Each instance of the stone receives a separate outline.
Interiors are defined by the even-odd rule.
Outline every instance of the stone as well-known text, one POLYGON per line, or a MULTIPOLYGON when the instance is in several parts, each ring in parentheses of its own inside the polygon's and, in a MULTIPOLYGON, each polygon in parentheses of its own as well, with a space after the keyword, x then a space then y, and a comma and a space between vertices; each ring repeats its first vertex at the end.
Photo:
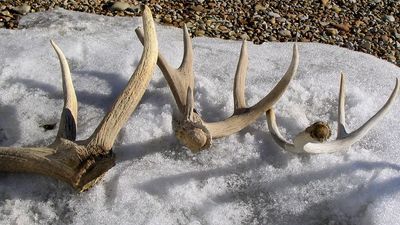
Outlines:
POLYGON ((268 15, 272 17, 277 18, 281 17, 279 14, 271 11, 272 12, 268 12, 268 15))
POLYGON ((166 16, 161 20, 165 23, 170 24, 172 23, 172 18, 168 15, 166 16))
POLYGON ((339 6, 335 5, 333 5, 332 8, 336 13, 340 13, 342 10, 339 6))
POLYGON ((8 17, 12 17, 12 14, 7 10, 3 11, 2 10, 1 15, 8 17))
POLYGON ((205 35, 205 31, 203 30, 199 29, 195 31, 195 35, 198 36, 204 36, 205 35))
POLYGON ((20 14, 24 15, 28 13, 30 11, 31 7, 27 4, 24 4, 20 6, 14 8, 14 11, 18 12, 20 14))
POLYGON ((111 10, 116 11, 124 11, 130 7, 130 4, 126 2, 116 2, 111 6, 111 10))
POLYGON ((355 26, 358 27, 365 26, 366 25, 365 22, 362 21, 362 20, 358 20, 355 22, 355 26))
POLYGON ((204 7, 200 5, 198 5, 190 7, 195 11, 197 12, 201 12, 204 11, 204 7))
POLYGON ((291 37, 291 32, 288 30, 280 30, 279 33, 281 36, 287 37, 291 37))
POLYGON ((327 33, 330 35, 337 35, 338 34, 338 30, 334 28, 326 28, 327 33))
POLYGON ((255 10, 256 12, 261 11, 265 11, 266 10, 266 6, 265 8, 262 4, 258 4, 255 6, 255 10))
POLYGON ((339 24, 334 24, 332 25, 339 29, 346 32, 349 32, 351 27, 349 23, 343 23, 339 24))
POLYGON ((385 15, 385 20, 389 21, 390 22, 395 22, 395 17, 392 15, 385 15))
POLYGON ((329 1, 330 0, 321 0, 321 3, 324 5, 328 5, 329 1))
POLYGON ((389 37, 386 35, 382 35, 381 38, 383 41, 388 42, 389 41, 389 37))

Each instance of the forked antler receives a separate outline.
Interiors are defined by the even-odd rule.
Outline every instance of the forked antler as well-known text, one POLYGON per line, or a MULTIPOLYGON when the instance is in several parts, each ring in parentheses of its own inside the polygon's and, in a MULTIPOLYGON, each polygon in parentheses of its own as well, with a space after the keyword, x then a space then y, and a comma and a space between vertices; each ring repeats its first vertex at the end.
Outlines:
MULTIPOLYGON (((291 63, 286 73, 272 90, 261 100, 256 104, 250 107, 247 107, 244 94, 245 80, 248 63, 247 44, 243 41, 239 60, 236 72, 234 84, 234 111, 233 115, 221 121, 215 122, 205 122, 198 113, 194 111, 193 93, 194 89, 193 54, 191 40, 188 32, 186 26, 184 26, 184 54, 182 62, 179 68, 175 69, 171 67, 159 52, 157 63, 164 75, 170 87, 180 112, 183 116, 180 118, 175 118, 174 128, 177 137, 181 142, 192 150, 197 151, 210 145, 212 138, 218 138, 230 135, 241 130, 253 122, 263 113, 273 106, 283 94, 297 71, 298 63, 298 51, 296 43, 293 48, 293 54, 291 63)), ((139 39, 143 42, 143 35, 141 29, 135 29, 139 39)))
POLYGON ((26 148, 18 147, 14 148, 8 147, 0 147, 0 171, 15 172, 30 172, 37 173, 53 177, 64 181, 81 191, 88 189, 98 181, 107 170, 114 166, 115 162, 115 158, 111 148, 120 130, 136 107, 144 93, 149 83, 156 63, 158 51, 158 47, 154 24, 149 8, 144 7, 143 12, 143 23, 145 36, 144 49, 139 63, 136 69, 125 88, 117 99, 108 113, 94 132, 89 139, 81 141, 75 141, 77 120, 77 101, 67 61, 60 48, 52 41, 51 42, 59 58, 61 64, 64 96, 64 105, 61 117, 61 121, 56 139, 52 144, 46 147, 38 147, 26 148))
POLYGON ((345 128, 345 112, 344 108, 345 104, 345 81, 342 73, 340 81, 338 116, 338 128, 336 140, 325 142, 330 137, 330 130, 326 123, 320 122, 315 123, 296 136, 293 143, 289 143, 281 134, 276 123, 275 111, 271 109, 266 113, 269 130, 276 143, 285 150, 295 153, 312 153, 316 154, 321 153, 330 153, 348 149, 353 144, 362 138, 389 110, 394 103, 399 93, 399 80, 396 79, 395 87, 386 103, 382 107, 380 110, 358 129, 350 133, 347 132, 345 128))

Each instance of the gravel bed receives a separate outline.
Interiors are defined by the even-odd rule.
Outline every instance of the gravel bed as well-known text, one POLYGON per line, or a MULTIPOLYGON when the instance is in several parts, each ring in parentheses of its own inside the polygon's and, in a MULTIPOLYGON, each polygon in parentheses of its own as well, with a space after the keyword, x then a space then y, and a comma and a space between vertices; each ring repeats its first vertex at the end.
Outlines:
POLYGON ((0 27, 11 29, 17 29, 19 19, 23 14, 48 10, 56 7, 60 7, 70 10, 93 13, 110 16, 137 16, 141 14, 139 4, 145 4, 151 7, 156 21, 181 28, 185 22, 193 36, 206 36, 227 39, 245 39, 250 40, 257 44, 274 41, 285 42, 289 41, 310 42, 317 42, 341 46, 346 48, 371 54, 396 64, 400 67, 400 0, 276 0, 272 1, 240 0, 148 0, 138 1, 132 0, 123 2, 102 0, 30 0, 26 1, 16 0, 0 0, 0 27))

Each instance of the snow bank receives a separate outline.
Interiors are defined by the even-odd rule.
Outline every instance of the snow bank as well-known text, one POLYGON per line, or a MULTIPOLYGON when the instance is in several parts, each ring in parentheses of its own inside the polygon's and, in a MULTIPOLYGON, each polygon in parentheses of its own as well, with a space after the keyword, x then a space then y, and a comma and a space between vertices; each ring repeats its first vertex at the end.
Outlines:
MULTIPOLYGON (((158 68, 141 103, 121 132, 115 147, 118 163, 106 175, 102 182, 86 193, 77 194, 65 183, 37 175, 0 173, 0 224, 177 224, 277 224, 399 224, 400 188, 400 147, 399 100, 380 124, 347 152, 326 155, 299 156, 285 152, 273 143, 264 118, 260 118, 255 124, 232 136, 216 140, 210 149, 195 155, 179 144, 173 135, 171 127, 171 114, 175 106, 172 95, 158 68)), ((63 50, 69 61, 79 102, 78 140, 87 138, 95 128, 110 105, 128 80, 140 58, 142 47, 133 31, 142 21, 138 18, 113 18, 61 10, 27 15, 21 23, 26 28, 21 30, 0 30, 0 146, 46 145, 52 142, 57 130, 45 131, 39 125, 58 122, 62 106, 62 90, 58 61, 49 43, 52 38, 63 50)), ((339 80, 340 71, 347 75, 347 95, 346 114, 349 130, 356 129, 381 107, 394 87, 395 77, 400 77, 400 69, 394 65, 368 55, 333 46, 309 43, 299 43, 300 61, 298 74, 276 107, 278 120, 284 135, 291 138, 308 125, 318 120, 330 121, 331 126, 336 127, 339 80)), ((195 56, 196 91, 195 96, 196 108, 208 121, 217 120, 229 116, 233 109, 232 88, 241 42, 196 37, 193 41, 195 56)), ((254 104, 267 93, 284 73, 290 62, 292 43, 268 43, 258 46, 249 43, 249 68, 245 94, 249 104, 254 104)), ((171 27, 157 26, 160 50, 176 67, 181 62, 183 44, 181 30, 171 27)))

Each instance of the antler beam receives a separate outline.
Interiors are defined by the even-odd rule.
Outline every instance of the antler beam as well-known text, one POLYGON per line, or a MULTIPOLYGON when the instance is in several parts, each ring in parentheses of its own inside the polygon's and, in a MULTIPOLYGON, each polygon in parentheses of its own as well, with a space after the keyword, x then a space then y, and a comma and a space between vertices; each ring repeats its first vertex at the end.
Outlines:
POLYGON ((345 112, 344 108, 345 104, 345 83, 344 76, 342 73, 340 81, 338 116, 338 131, 336 140, 325 142, 329 137, 331 132, 326 123, 320 122, 315 123, 296 136, 293 143, 288 142, 281 134, 276 123, 275 111, 271 109, 266 113, 268 126, 272 136, 275 141, 281 148, 294 153, 311 153, 315 154, 322 153, 331 153, 346 150, 353 144, 365 136, 370 129, 380 120, 384 117, 394 103, 399 94, 399 81, 397 78, 395 86, 388 100, 377 113, 358 129, 350 133, 347 132, 345 128, 345 112))
MULTIPOLYGON (((182 144, 190 148, 191 150, 196 151, 206 148, 210 145, 212 138, 219 138, 224 137, 239 131, 255 121, 259 116, 273 106, 284 93, 297 70, 299 59, 297 45, 294 44, 292 60, 286 73, 272 90, 261 100, 256 104, 247 108, 244 95, 245 79, 248 62, 247 45, 245 41, 243 42, 234 82, 234 111, 233 115, 221 121, 213 122, 206 122, 201 117, 193 108, 194 103, 188 103, 189 99, 193 99, 194 86, 193 59, 193 53, 190 36, 185 25, 184 27, 183 37, 184 41, 184 54, 181 66, 176 69, 172 68, 167 62, 163 56, 159 53, 157 63, 164 75, 169 85, 181 114, 181 117, 174 118, 174 129, 177 137, 182 144), (182 116, 186 114, 191 114, 190 118, 182 116)), ((143 31, 136 29, 136 33, 143 44, 143 31)))
POLYGON ((53 41, 51 42, 57 54, 61 64, 64 98, 64 103, 59 130, 55 141, 50 146, 34 148, 20 148, 0 147, 0 171, 13 172, 31 172, 41 174, 65 181, 78 190, 83 191, 89 188, 97 182, 107 170, 114 166, 115 162, 115 158, 111 148, 118 133, 136 107, 142 97, 149 82, 157 61, 158 49, 154 23, 149 8, 143 7, 143 21, 145 42, 141 59, 136 69, 125 88, 115 102, 108 113, 89 139, 81 141, 75 141, 77 120, 77 101, 67 61, 61 50, 53 41))

